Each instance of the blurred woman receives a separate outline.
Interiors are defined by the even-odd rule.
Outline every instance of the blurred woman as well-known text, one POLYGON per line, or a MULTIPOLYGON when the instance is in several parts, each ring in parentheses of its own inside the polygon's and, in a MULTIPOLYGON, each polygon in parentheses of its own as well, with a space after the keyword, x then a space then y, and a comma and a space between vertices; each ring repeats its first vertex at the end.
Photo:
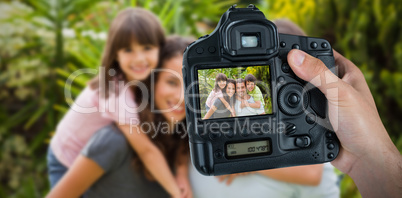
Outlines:
MULTIPOLYGON (((162 67, 156 74, 155 83, 147 90, 152 97, 148 97, 147 108, 140 112, 140 124, 131 126, 131 134, 136 141, 135 150, 131 149, 129 141, 115 125, 106 126, 93 135, 77 159, 57 185, 49 193, 48 197, 126 197, 183 197, 187 198, 192 196, 191 188, 188 181, 188 140, 183 137, 187 135, 185 131, 185 116, 182 75, 181 71, 182 63, 182 53, 191 40, 178 37, 169 37, 163 49, 161 61, 162 67), (153 161, 154 168, 159 168, 167 165, 174 174, 176 182, 167 184, 173 186, 178 185, 180 190, 178 194, 167 192, 155 179, 143 162, 145 160, 153 161), (152 154, 155 149, 160 150, 167 161, 161 161, 152 154), (151 102, 155 104, 155 109, 151 109, 151 102)), ((140 90, 136 88, 136 95, 141 94, 140 90)))

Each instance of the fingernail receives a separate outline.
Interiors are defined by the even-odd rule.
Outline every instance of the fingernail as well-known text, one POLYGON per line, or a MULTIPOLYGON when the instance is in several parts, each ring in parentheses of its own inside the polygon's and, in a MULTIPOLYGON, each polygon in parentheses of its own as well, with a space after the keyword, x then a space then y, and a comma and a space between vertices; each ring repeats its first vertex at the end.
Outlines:
POLYGON ((304 52, 299 50, 295 50, 292 55, 294 65, 296 66, 300 66, 302 65, 305 58, 305 54, 304 52))

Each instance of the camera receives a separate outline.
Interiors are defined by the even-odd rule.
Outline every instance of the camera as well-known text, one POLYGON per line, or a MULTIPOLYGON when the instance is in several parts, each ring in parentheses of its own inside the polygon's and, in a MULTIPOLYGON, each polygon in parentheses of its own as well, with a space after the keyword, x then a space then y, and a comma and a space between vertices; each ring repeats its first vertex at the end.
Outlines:
POLYGON ((302 165, 315 164, 332 161, 338 156, 340 144, 329 121, 328 114, 328 105, 325 96, 320 90, 309 83, 298 78, 292 71, 287 62, 287 53, 293 49, 299 49, 321 60, 332 72, 336 73, 332 49, 328 41, 318 38, 283 34, 279 34, 275 24, 266 19, 263 13, 253 5, 243 8, 238 8, 234 5, 223 14, 216 28, 211 34, 203 36, 188 46, 184 52, 182 69, 185 87, 186 121, 189 134, 189 144, 192 163, 199 172, 204 175, 218 175, 302 165))

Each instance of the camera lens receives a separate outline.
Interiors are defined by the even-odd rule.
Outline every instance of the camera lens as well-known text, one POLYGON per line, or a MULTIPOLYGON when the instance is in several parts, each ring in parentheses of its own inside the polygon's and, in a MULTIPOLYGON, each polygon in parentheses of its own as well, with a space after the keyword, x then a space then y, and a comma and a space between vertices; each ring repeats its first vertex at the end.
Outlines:
POLYGON ((242 35, 241 37, 241 41, 242 47, 249 48, 255 47, 259 46, 259 35, 257 34, 252 35, 248 34, 246 35, 242 35))

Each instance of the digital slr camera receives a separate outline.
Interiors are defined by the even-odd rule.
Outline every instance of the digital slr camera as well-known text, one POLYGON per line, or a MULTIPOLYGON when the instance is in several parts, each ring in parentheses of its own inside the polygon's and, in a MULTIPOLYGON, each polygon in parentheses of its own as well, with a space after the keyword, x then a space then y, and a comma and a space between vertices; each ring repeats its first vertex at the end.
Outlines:
POLYGON ((319 59, 333 72, 335 67, 332 49, 328 41, 318 38, 291 35, 279 34, 275 24, 266 19, 263 13, 253 5, 243 8, 236 8, 235 4, 223 14, 215 30, 210 34, 201 37, 186 48, 183 60, 183 75, 185 87, 186 119, 189 135, 189 143, 192 162, 198 171, 204 175, 219 175, 284 167, 322 163, 334 160, 339 152, 340 144, 329 122, 327 102, 325 96, 320 90, 309 83, 298 78, 292 71, 287 62, 287 53, 293 49, 300 49, 319 59))

